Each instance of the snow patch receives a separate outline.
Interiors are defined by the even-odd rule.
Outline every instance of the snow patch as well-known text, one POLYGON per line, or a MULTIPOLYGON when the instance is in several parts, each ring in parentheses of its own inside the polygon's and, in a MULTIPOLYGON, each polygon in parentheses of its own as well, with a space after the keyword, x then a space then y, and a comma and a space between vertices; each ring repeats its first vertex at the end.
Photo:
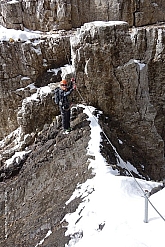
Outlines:
POLYGON ((13 1, 9 1, 8 4, 19 3, 19 1, 17 0, 11 0, 13 1))
POLYGON ((138 64, 140 68, 141 71, 146 65, 146 64, 140 62, 140 60, 134 60, 134 62, 138 64))
POLYGON ((50 92, 51 94, 51 88, 48 86, 43 86, 45 87, 38 88, 36 93, 35 93, 28 97, 23 100, 24 104, 26 102, 35 101, 39 101, 39 98, 45 95, 45 96, 49 94, 50 92))
POLYGON ((38 244, 34 246, 36 247, 43 244, 46 238, 47 238, 53 233, 51 232, 53 231, 49 230, 44 238, 38 243, 36 243, 38 244))
POLYGON ((90 29, 92 25, 93 26, 99 27, 103 26, 106 27, 104 26, 109 26, 120 25, 127 24, 128 26, 128 23, 123 21, 106 21, 108 22, 102 21, 95 21, 93 22, 85 23, 84 26, 86 29, 90 29))
POLYGON ((16 152, 11 158, 5 161, 6 167, 6 168, 10 166, 14 161, 18 164, 20 161, 21 160, 23 160, 26 155, 32 151, 30 150, 28 151, 16 152))
POLYGON ((1 24, 0 26, 0 41, 9 41, 11 38, 15 41, 22 40, 22 41, 26 41, 30 39, 37 39, 41 37, 41 33, 40 33, 36 31, 31 31, 27 29, 24 30, 26 31, 12 29, 8 29, 4 27, 1 24))
POLYGON ((61 68, 57 68, 55 69, 56 68, 47 70, 47 72, 53 72, 56 76, 60 70, 61 72, 61 68))

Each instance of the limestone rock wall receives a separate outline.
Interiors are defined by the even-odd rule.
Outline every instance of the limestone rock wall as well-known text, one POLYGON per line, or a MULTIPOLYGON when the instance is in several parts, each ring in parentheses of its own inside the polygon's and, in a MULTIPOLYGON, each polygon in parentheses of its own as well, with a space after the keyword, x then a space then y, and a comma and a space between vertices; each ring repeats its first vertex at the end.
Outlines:
MULTIPOLYGON (((142 159, 137 162, 137 166, 145 166, 145 172, 149 174, 153 179, 164 177, 164 140, 165 142, 164 117, 164 25, 136 28, 129 29, 128 23, 124 22, 98 22, 88 23, 84 24, 71 39, 73 63, 77 78, 79 88, 86 102, 103 110, 109 117, 116 126, 120 125, 118 133, 125 133, 122 138, 128 145, 136 147, 134 151, 142 159)), ((46 122, 50 123, 56 114, 58 114, 58 110, 53 101, 53 91, 47 95, 42 95, 38 94, 37 100, 28 100, 28 96, 33 95, 37 89, 30 89, 29 84, 34 83, 40 87, 49 84, 50 80, 44 82, 43 75, 48 68, 54 68, 67 63, 70 56, 70 35, 64 39, 61 35, 59 38, 46 37, 32 42, 2 42, 1 89, 1 138, 5 136, 20 126, 23 134, 27 134, 40 130, 46 122), (21 90, 22 87, 27 90, 21 90)), ((133 162, 134 153, 127 155, 126 159, 130 159, 133 162)))
POLYGON ((134 24, 136 27, 146 25, 152 24, 165 21, 164 8, 165 10, 165 3, 163 0, 151 1, 136 0, 135 3, 135 7, 133 15, 134 15, 134 24))
POLYGON ((71 29, 71 1, 57 0, 28 0, 13 1, 8 1, 1 1, 1 21, 2 25, 8 28, 23 29, 23 27, 34 30, 39 30, 46 31, 56 29, 71 29))
POLYGON ((164 96, 164 92, 163 88, 164 82, 164 59, 164 42, 162 28, 157 27, 149 28, 146 36, 140 36, 144 33, 147 33, 146 29, 137 30, 137 34, 133 30, 129 30, 127 23, 121 22, 114 22, 106 23, 95 22, 86 24, 78 31, 77 36, 72 38, 72 48, 74 55, 74 64, 76 68, 77 79, 82 94, 86 101, 93 105, 97 106, 105 112, 116 125, 120 125, 121 132, 123 132, 123 140, 127 140, 131 146, 135 145, 145 164, 145 170, 154 178, 163 176, 164 162, 164 130, 163 123, 159 126, 160 120, 163 114, 163 108, 162 104, 164 96), (155 74, 162 69, 158 80, 155 74), (155 67, 155 63, 162 64, 155 67), (151 37, 151 33, 156 34, 151 37), (138 48, 145 46, 143 49, 138 48), (156 85, 154 82, 156 79, 156 85))
POLYGON ((130 26, 140 26, 152 24, 165 21, 165 2, 162 0, 155 0, 153 3, 149 0, 144 1, 142 0, 92 0, 94 1, 86 0, 40 0, 22 0, 14 1, 9 0, 5 1, 1 1, 0 6, 0 23, 4 26, 8 28, 22 29, 25 27, 29 29, 46 31, 50 30, 65 29, 67 30, 73 27, 80 27, 82 24, 96 20, 109 21, 118 20, 122 20, 128 22, 130 26))
POLYGON ((165 68, 164 70, 165 62, 165 42, 164 44, 165 36, 165 29, 164 25, 157 25, 156 27, 152 26, 152 27, 133 29, 132 34, 133 47, 135 54, 135 58, 139 59, 145 63, 149 66, 147 71, 150 97, 151 102, 154 106, 156 110, 156 114, 155 118, 154 123, 159 134, 162 136, 163 140, 165 140, 165 132, 164 127, 165 123, 164 114, 165 92, 164 87, 165 89, 165 68))
MULTIPOLYGON (((22 107, 22 103, 23 99, 33 94, 34 94, 35 90, 28 85, 34 83, 38 86, 43 86, 48 84, 52 79, 52 82, 61 81, 57 78, 54 78, 52 74, 47 72, 47 77, 51 77, 48 81, 44 76, 45 72, 49 69, 54 68, 58 68, 62 65, 68 63, 68 57, 70 57, 70 45, 69 36, 50 37, 47 36, 40 39, 31 40, 31 42, 20 41, 16 41, 10 42, 4 41, 0 43, 0 51, 1 55, 0 60, 0 102, 1 114, 0 119, 1 123, 0 130, 0 138, 5 136, 18 127, 17 118, 17 114, 18 110, 22 107), (41 79, 42 76, 45 79, 41 79)), ((46 111, 45 115, 49 112, 46 111)))

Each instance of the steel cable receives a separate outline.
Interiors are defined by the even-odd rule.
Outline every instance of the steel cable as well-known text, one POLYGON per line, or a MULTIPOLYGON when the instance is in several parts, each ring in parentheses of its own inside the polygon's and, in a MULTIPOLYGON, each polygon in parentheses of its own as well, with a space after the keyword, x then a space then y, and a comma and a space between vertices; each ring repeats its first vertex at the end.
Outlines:
MULTIPOLYGON (((151 202, 148 197, 147 197, 145 192, 137 180, 132 173, 128 168, 125 162, 123 160, 123 165, 124 163, 125 168, 134 180, 142 192, 144 197, 145 197, 153 208, 159 215, 165 222, 165 219, 156 208, 151 202)), ((102 132, 107 140, 108 142, 111 146, 115 152, 120 158, 119 161, 120 159, 122 160, 118 153, 116 149, 112 144, 108 137, 101 127, 100 127, 102 132)), ((98 125, 98 122, 96 118, 93 114, 88 106, 86 106, 90 112, 97 123, 98 125)), ((84 100, 79 90, 77 89, 78 92, 81 97, 82 100, 84 101, 84 100)))
MULTIPOLYGON (((123 161, 124 166, 126 170, 127 170, 130 175, 134 180, 142 192, 144 197, 145 197, 153 208, 164 221, 165 221, 165 219, 156 208, 151 202, 147 196, 145 192, 137 180, 132 173, 128 168, 126 164, 127 163, 123 161)), ((117 151, 115 147, 114 147, 106 134, 102 128, 100 127, 103 134, 115 152, 118 156, 119 157, 120 157, 119 160, 120 162, 120 158, 122 160, 117 151)), ((76 91, 77 91, 82 101, 85 102, 84 98, 83 97, 78 88, 79 87, 76 87, 76 91)), ((89 110, 97 124, 98 124, 97 118, 94 116, 90 109, 87 105, 86 103, 86 105, 87 109, 89 110)), ((68 63, 71 67, 72 66, 69 59, 68 55, 67 54, 68 63)), ((76 78, 76 73, 75 73, 71 71, 71 74, 75 75, 75 80, 76 78)), ((64 46, 65 51, 66 53, 66 49, 64 41, 63 40, 64 46)))

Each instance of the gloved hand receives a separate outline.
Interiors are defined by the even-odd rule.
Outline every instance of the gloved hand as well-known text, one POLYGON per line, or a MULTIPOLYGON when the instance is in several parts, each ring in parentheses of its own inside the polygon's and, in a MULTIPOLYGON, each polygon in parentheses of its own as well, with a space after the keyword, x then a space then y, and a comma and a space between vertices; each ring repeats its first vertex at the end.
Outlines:
POLYGON ((75 82, 75 78, 71 78, 71 82, 75 82))

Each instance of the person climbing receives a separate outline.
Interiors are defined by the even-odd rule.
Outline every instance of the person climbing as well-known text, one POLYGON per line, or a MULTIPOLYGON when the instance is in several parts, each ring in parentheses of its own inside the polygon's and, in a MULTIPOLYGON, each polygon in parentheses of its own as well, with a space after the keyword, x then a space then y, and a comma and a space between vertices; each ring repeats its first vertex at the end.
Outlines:
POLYGON ((70 118, 71 110, 70 112, 71 103, 68 96, 76 89, 75 79, 73 78, 72 78, 69 87, 67 82, 64 78, 60 83, 60 87, 58 87, 55 91, 55 103, 59 105, 60 113, 61 111, 62 122, 62 126, 65 134, 69 133, 71 131, 70 122, 70 118))

